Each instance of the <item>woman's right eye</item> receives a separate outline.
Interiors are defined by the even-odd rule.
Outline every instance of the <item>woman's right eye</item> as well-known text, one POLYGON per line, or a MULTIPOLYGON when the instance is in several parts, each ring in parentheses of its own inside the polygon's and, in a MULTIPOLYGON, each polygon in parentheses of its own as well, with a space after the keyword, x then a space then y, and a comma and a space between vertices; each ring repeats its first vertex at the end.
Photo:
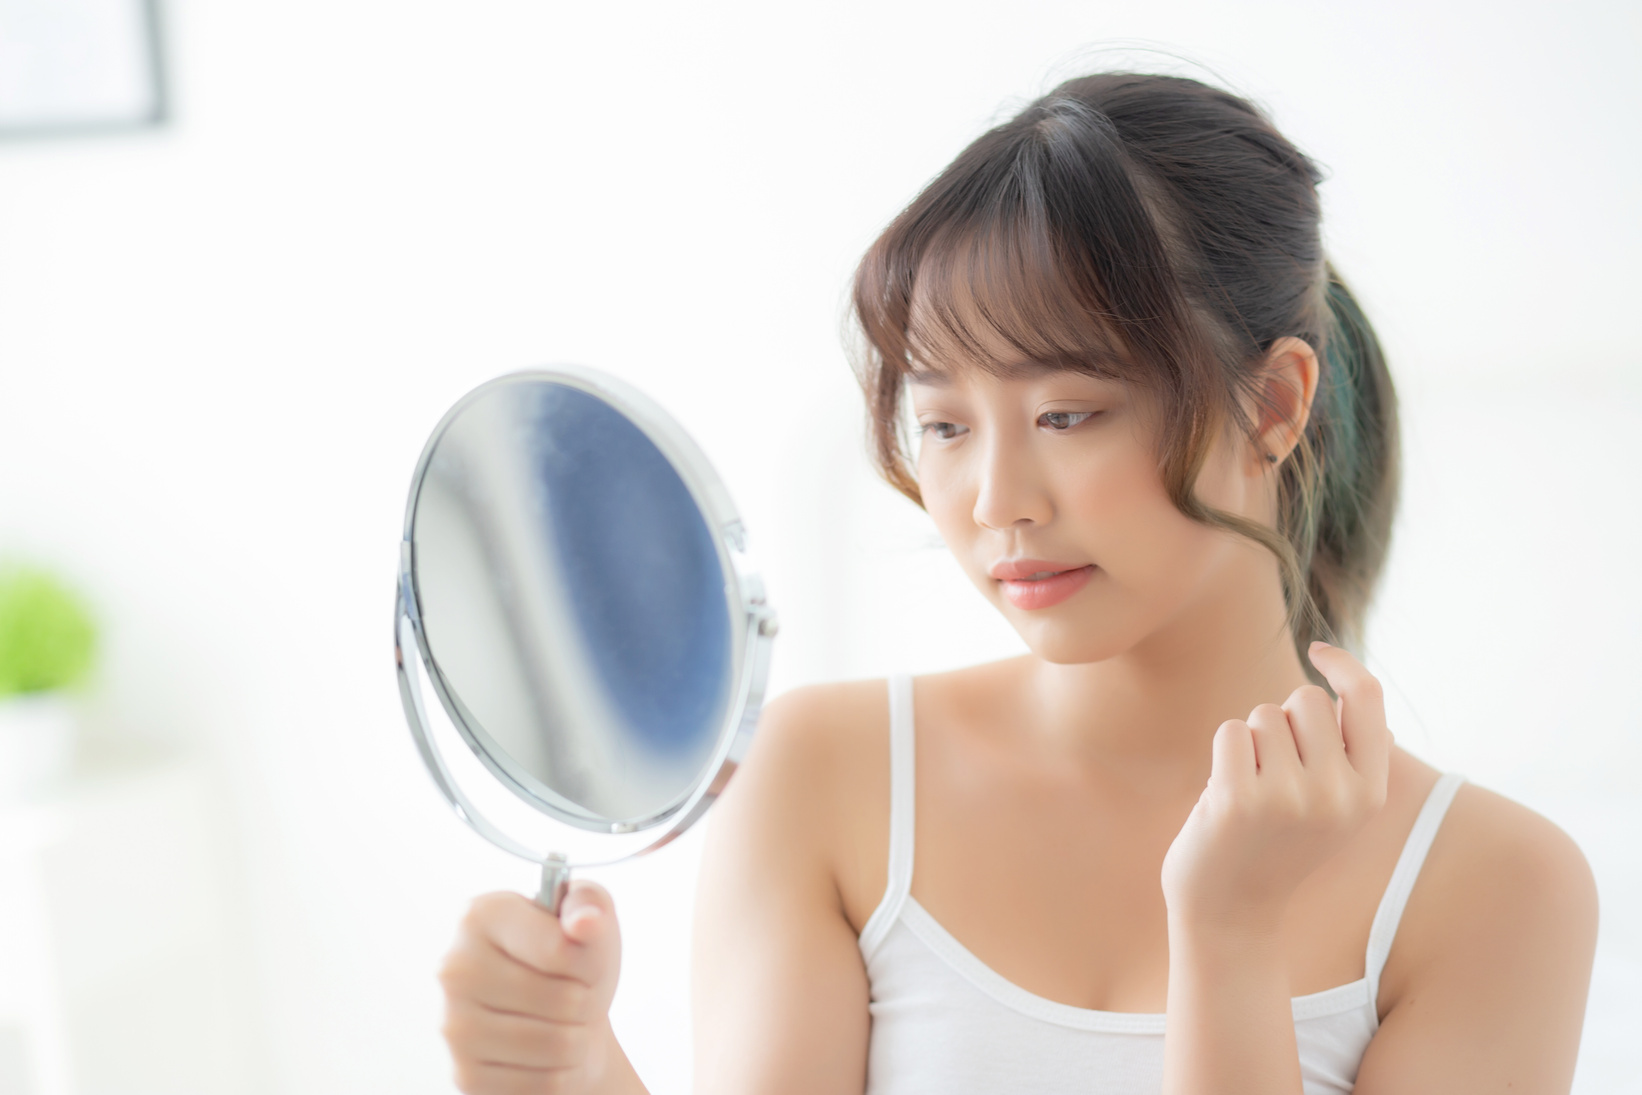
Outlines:
POLYGON ((937 421, 922 424, 921 429, 922 433, 934 435, 938 440, 950 440, 960 435, 966 428, 954 423, 937 421))

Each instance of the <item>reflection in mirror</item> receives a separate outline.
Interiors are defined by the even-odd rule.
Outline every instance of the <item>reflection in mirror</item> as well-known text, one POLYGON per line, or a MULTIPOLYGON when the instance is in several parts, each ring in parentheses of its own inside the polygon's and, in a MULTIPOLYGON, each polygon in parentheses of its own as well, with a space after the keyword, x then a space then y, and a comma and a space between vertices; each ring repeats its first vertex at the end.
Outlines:
POLYGON ((579 827, 612 831, 644 826, 684 805, 712 762, 735 699, 736 638, 740 609, 725 581, 728 561, 684 479, 645 432, 599 396, 567 383, 522 378, 480 391, 455 414, 435 442, 413 504, 413 578, 434 677, 475 751, 495 773, 549 812, 579 827))

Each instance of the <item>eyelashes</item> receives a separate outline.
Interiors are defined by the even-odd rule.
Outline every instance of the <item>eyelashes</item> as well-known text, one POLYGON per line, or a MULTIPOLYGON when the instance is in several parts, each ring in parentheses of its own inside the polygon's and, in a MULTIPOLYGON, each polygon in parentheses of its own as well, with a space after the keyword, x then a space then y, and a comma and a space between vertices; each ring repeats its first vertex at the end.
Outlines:
MULTIPOLYGON (((1100 411, 1053 411, 1040 414, 1036 420, 1037 426, 1050 432, 1059 433, 1065 432, 1098 415, 1100 411)), ((969 431, 967 426, 947 421, 932 421, 918 425, 920 436, 931 436, 944 441, 954 440, 969 431)))
POLYGON ((1037 418, 1038 424, 1056 432, 1063 432, 1094 416, 1095 412, 1086 411, 1070 412, 1056 412, 1045 412, 1037 418))

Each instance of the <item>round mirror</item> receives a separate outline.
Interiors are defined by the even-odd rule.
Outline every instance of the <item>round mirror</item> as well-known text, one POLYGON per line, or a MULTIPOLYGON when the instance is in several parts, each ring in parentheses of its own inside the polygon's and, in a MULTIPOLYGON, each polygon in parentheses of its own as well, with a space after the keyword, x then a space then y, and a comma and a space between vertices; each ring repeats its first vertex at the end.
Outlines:
POLYGON ((554 907, 569 865, 613 861, 662 845, 699 817, 723 786, 747 747, 761 701, 775 619, 745 558, 744 531, 725 490, 694 443, 657 405, 614 378, 579 368, 502 376, 468 394, 444 417, 425 447, 410 488, 402 549, 396 644, 406 716, 434 780, 463 818, 499 846, 544 863, 543 903, 554 907), (417 661, 451 726, 490 776, 556 827, 534 843, 496 825, 460 783, 430 724, 417 661))

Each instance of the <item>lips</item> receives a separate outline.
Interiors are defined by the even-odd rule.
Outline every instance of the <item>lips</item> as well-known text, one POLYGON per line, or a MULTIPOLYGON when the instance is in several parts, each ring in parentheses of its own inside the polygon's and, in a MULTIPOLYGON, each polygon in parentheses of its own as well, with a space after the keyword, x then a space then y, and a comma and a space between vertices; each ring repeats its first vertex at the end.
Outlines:
POLYGON ((1088 584, 1096 569, 1092 564, 1080 564, 1034 559, 999 560, 988 570, 989 575, 998 581, 1005 597, 1017 608, 1028 610, 1044 609, 1064 602, 1088 584))

